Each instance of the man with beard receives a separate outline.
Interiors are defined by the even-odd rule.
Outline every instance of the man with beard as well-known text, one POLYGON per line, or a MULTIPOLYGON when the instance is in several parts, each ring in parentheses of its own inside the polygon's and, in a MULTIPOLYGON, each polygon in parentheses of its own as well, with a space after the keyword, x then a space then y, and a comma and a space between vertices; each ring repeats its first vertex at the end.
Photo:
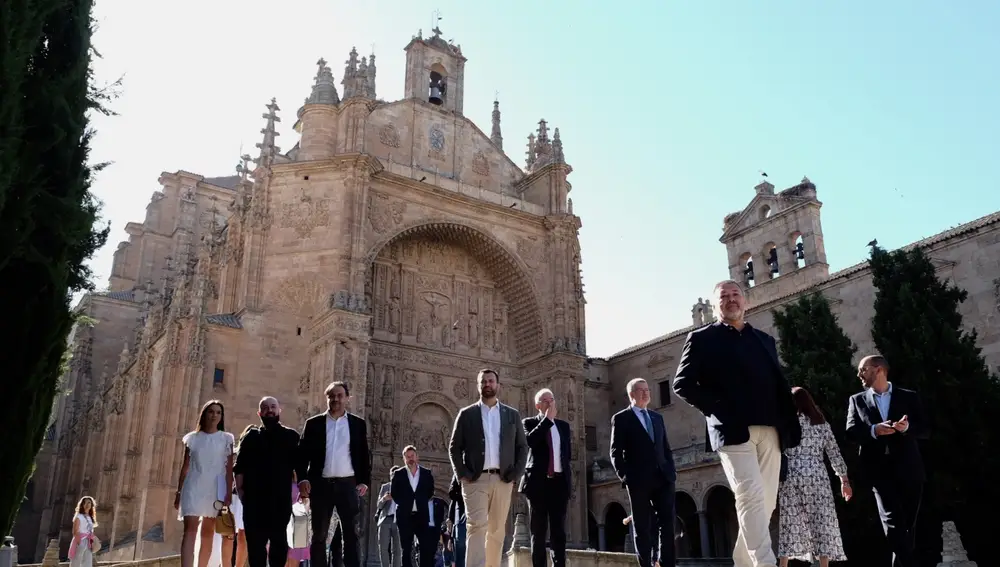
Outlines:
POLYGON ((300 492, 311 500, 313 534, 310 550, 310 560, 313 567, 327 567, 327 537, 334 509, 340 517, 343 539, 343 560, 345 567, 360 567, 360 553, 358 527, 358 514, 360 510, 360 498, 366 495, 371 479, 371 465, 366 422, 361 417, 347 412, 347 405, 350 398, 348 384, 336 380, 325 389, 328 411, 308 419, 305 423, 299 445, 300 457, 298 472, 300 492))
POLYGON ((283 566, 287 558, 288 544, 286 530, 292 514, 291 487, 293 483, 299 437, 295 430, 284 426, 280 423, 281 407, 275 397, 265 397, 260 401, 258 413, 262 426, 249 429, 242 438, 238 455, 233 469, 237 491, 243 506, 243 516, 246 535, 248 560, 250 567, 264 567, 269 564, 283 566))
POLYGON ((507 519, 515 482, 523 475, 527 461, 528 447, 519 411, 498 401, 500 382, 498 373, 490 368, 478 372, 477 381, 481 400, 460 410, 453 428, 449 449, 452 467, 461 484, 467 512, 467 524, 466 567, 500 567, 507 519))
POLYGON ((419 465, 419 458, 415 447, 409 444, 403 451, 405 467, 395 471, 391 479, 390 492, 392 500, 397 506, 395 520, 398 530, 402 551, 402 567, 412 567, 412 549, 415 537, 419 547, 420 567, 433 567, 437 541, 440 537, 441 519, 436 519, 431 502, 434 491, 434 481, 432 471, 419 465))
POLYGON ((888 379, 889 364, 881 355, 869 355, 859 362, 858 375, 865 390, 850 397, 846 427, 849 438, 858 444, 861 467, 873 487, 880 518, 892 553, 894 567, 906 567, 914 565, 915 530, 926 474, 917 441, 929 438, 930 430, 919 396, 915 391, 893 386, 888 379))
POLYGON ((714 287, 716 322, 691 332, 685 341, 673 385, 674 393, 704 414, 708 425, 707 450, 717 451, 725 474, 735 497, 739 533, 733 554, 735 567, 774 567, 776 563, 768 524, 776 505, 783 450, 797 446, 801 440, 801 430, 790 388, 782 372, 773 337, 753 327, 745 321, 746 301, 741 284, 727 279, 714 287))

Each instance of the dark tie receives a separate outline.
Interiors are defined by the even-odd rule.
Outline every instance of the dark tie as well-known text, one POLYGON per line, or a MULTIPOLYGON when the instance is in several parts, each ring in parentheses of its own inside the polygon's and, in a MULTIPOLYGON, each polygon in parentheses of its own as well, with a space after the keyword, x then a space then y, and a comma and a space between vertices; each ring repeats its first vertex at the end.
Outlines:
MULTIPOLYGON (((551 429, 546 436, 547 440, 549 456, 548 468, 547 473, 549 477, 554 476, 555 472, 554 464, 555 460, 554 449, 551 431, 551 429)), ((552 428, 556 427, 554 422, 552 428)))
POLYGON ((650 417, 649 416, 647 410, 643 409, 639 409, 643 417, 644 425, 650 438, 654 440, 653 430, 650 417))

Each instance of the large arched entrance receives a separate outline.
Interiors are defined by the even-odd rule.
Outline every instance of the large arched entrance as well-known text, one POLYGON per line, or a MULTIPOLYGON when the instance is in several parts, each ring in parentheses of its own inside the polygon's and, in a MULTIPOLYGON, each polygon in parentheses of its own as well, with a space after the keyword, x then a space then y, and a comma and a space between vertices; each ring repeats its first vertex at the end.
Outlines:
POLYGON ((698 558, 702 556, 700 533, 700 525, 695 501, 690 495, 684 492, 676 492, 676 498, 677 530, 682 534, 676 541, 677 557, 690 558, 698 558))
POLYGON ((612 502, 607 507, 605 511, 605 527, 606 551, 617 552, 625 552, 625 540, 629 533, 628 528, 622 523, 627 515, 623 506, 616 502, 612 502))
POLYGON ((733 493, 726 486, 714 486, 708 493, 706 499, 706 509, 709 531, 708 540, 709 544, 708 557, 719 558, 731 557, 738 533, 738 524, 733 493))
POLYGON ((541 351, 544 343, 544 330, 536 294, 526 266, 500 242, 483 230, 455 221, 424 222, 404 229, 372 247, 367 259, 369 268, 365 283, 365 293, 368 304, 372 307, 374 338, 418 345, 440 350, 511 361, 541 351))

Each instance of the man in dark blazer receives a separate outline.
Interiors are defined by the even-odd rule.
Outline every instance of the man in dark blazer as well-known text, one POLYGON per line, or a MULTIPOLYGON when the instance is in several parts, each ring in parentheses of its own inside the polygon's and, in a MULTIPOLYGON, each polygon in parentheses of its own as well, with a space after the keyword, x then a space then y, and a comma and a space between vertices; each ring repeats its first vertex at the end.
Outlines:
POLYGON ((419 465, 419 459, 415 446, 409 445, 402 450, 405 466, 394 473, 392 478, 390 492, 393 501, 396 505, 396 524, 398 528, 402 551, 402 567, 411 567, 412 549, 415 536, 419 545, 420 567, 434 567, 434 556, 440 535, 444 513, 440 513, 441 518, 436 518, 431 502, 434 491, 434 481, 432 471, 419 465))
POLYGON ((915 530, 926 474, 917 441, 929 438, 930 429, 917 392, 893 386, 888 380, 889 365, 883 356, 873 355, 862 358, 858 368, 858 376, 866 390, 850 397, 847 421, 847 434, 859 447, 860 464, 864 476, 872 484, 884 531, 894 558, 892 564, 896 567, 914 566, 915 530))
POLYGON ((358 516, 360 509, 360 498, 366 495, 371 479, 371 471, 366 422, 361 418, 345 411, 350 398, 348 386, 342 382, 333 382, 325 389, 329 411, 306 420, 299 446, 299 465, 298 472, 300 493, 311 500, 313 537, 309 553, 313 567, 327 567, 327 536, 332 515, 335 508, 341 521, 343 540, 343 559, 345 567, 359 567, 360 552, 358 530, 358 516))
POLYGON ((640 567, 652 567, 654 553, 658 548, 658 559, 662 567, 674 567, 676 560, 672 521, 656 523, 653 518, 675 518, 675 494, 676 470, 663 419, 657 412, 649 410, 650 392, 647 382, 641 378, 634 378, 627 383, 626 390, 631 402, 629 407, 615 414, 612 418, 610 457, 616 473, 629 494, 634 530, 634 545, 640 567))
POLYGON ((478 372, 477 381, 480 393, 480 401, 462 409, 456 418, 449 447, 450 459, 454 471, 461 483, 467 511, 467 567, 500 567, 505 530, 514 484, 524 473, 528 451, 526 439, 519 411, 498 401, 500 381, 498 373, 490 368, 478 372))
POLYGON ((735 567, 746 567, 776 564, 769 528, 771 516, 776 506, 783 450, 797 446, 801 440, 801 430, 789 385, 783 375, 773 337, 751 326, 744 318, 747 306, 742 287, 738 282, 727 280, 715 285, 717 321, 690 333, 685 341, 673 386, 674 393, 704 414, 707 422, 706 450, 717 451, 729 484, 735 496, 740 533, 733 554, 735 567))
POLYGON ((557 418, 557 409, 553 392, 547 388, 536 392, 535 399, 538 415, 524 419, 523 424, 529 449, 526 470, 520 485, 520 492, 526 496, 529 503, 532 567, 547 567, 546 536, 550 532, 554 567, 566 567, 566 541, 565 520, 568 502, 572 492, 571 461, 571 433, 567 422, 557 418))

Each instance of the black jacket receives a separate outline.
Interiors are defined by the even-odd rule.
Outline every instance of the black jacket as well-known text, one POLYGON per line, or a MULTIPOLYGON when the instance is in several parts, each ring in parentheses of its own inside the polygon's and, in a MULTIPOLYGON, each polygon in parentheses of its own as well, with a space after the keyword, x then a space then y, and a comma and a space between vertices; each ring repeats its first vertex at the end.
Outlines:
MULTIPOLYGON (((304 425, 299 447, 299 464, 297 470, 299 480, 308 480, 312 481, 321 479, 326 457, 326 421, 329 413, 325 412, 308 419, 304 425)), ((370 486, 371 481, 371 462, 367 438, 367 428, 365 420, 353 414, 347 413, 350 436, 349 444, 352 464, 355 475, 355 483, 370 486)))
MULTIPOLYGON (((721 446, 746 443, 750 439, 749 428, 742 410, 745 403, 733 381, 740 379, 741 371, 734 361, 733 353, 728 348, 724 333, 735 332, 723 323, 717 322, 692 332, 687 336, 673 385, 674 393, 704 414, 707 423, 706 450, 717 451, 721 446)), ((801 441, 801 428, 788 382, 784 377, 778 357, 774 338, 767 334, 748 325, 746 330, 752 332, 766 352, 776 374, 777 420, 776 426, 782 450, 797 446, 801 441)))

